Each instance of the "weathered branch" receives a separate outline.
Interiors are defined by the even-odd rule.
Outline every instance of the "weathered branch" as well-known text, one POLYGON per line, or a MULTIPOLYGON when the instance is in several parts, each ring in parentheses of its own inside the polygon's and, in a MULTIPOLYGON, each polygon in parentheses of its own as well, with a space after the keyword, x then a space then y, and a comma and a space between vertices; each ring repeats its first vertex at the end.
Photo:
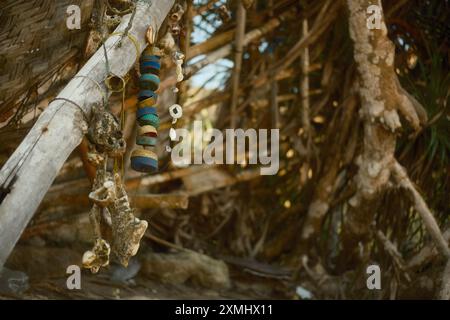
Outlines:
POLYGON ((395 160, 393 167, 393 175, 399 186, 403 188, 408 191, 412 199, 414 206, 415 210, 419 213, 424 223, 427 230, 431 236, 434 242, 436 247, 442 255, 448 259, 450 259, 450 251, 447 242, 439 228, 439 227, 431 211, 428 207, 426 203, 423 198, 417 190, 407 175, 406 170, 395 160))
MULTIPOLYGON (((407 262, 407 269, 417 270, 424 266, 427 263, 431 261, 439 255, 439 253, 434 244, 434 242, 430 242, 425 245, 422 249, 407 262)), ((445 238, 446 243, 450 243, 450 227, 443 234, 444 240, 445 238)))

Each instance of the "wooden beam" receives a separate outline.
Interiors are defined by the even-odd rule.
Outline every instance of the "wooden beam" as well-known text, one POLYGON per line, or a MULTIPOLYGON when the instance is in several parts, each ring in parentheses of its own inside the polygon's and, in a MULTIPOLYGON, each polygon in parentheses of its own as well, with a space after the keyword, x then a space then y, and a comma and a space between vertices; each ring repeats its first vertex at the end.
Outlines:
POLYGON ((178 209, 188 209, 189 198, 186 193, 175 193, 173 194, 162 194, 150 195, 146 194, 142 195, 131 195, 131 202, 134 207, 141 209, 161 208, 178 209))
POLYGON ((188 60, 202 54, 206 54, 224 45, 232 40, 234 36, 235 30, 231 29, 232 30, 225 31, 219 34, 212 37, 205 41, 195 45, 190 48, 189 52, 187 52, 186 57, 188 60))
MULTIPOLYGON (((94 81, 104 87, 103 82, 107 75, 104 51, 101 47, 61 92, 57 97, 40 116, 38 120, 21 144, 0 171, 0 268, 2 267, 16 243, 60 169, 70 154, 80 143, 87 129, 86 119, 89 118, 93 104, 102 102, 103 96, 94 81)), ((138 2, 135 16, 129 32, 131 37, 124 37, 121 46, 117 45, 121 39, 121 34, 112 36, 104 43, 112 73, 123 77, 133 66, 137 58, 146 46, 145 34, 149 25, 158 30, 173 4, 174 0, 153 2, 150 6, 147 2, 138 2), (130 38, 135 38, 135 43, 130 38)), ((126 29, 131 15, 126 15, 114 33, 121 33, 126 29)))
POLYGON ((232 75, 232 85, 231 108, 231 128, 235 128, 237 123, 237 113, 236 111, 238 102, 239 94, 239 83, 242 64, 242 57, 244 45, 245 32, 246 20, 246 11, 241 0, 238 2, 237 15, 237 22, 235 39, 234 56, 234 69, 232 75))
POLYGON ((197 196, 204 193, 221 188, 222 188, 261 177, 260 168, 256 168, 248 169, 242 171, 234 175, 230 174, 223 170, 216 168, 207 168, 207 169, 186 177, 183 179, 186 186, 188 195, 191 196, 197 196))
MULTIPOLYGON (((185 193, 172 193, 168 194, 130 194, 129 196, 130 202, 134 208, 143 209, 161 208, 180 209, 187 209, 188 205, 188 195, 185 193)), ((45 198, 40 207, 43 210, 56 207, 57 206, 75 206, 85 208, 92 206, 92 203, 89 199, 88 194, 84 193, 79 193, 69 194, 66 193, 62 194, 53 194, 45 198)))
MULTIPOLYGON (((203 59, 187 67, 185 71, 186 76, 189 77, 191 76, 207 65, 211 64, 221 59, 226 57, 233 52, 233 44, 228 44, 214 51, 209 54, 203 59)), ((291 10, 277 17, 270 20, 263 26, 259 28, 256 28, 245 34, 242 45, 246 46, 250 43, 260 38, 276 28, 286 19, 292 15, 291 10)))
MULTIPOLYGON (((147 176, 128 179, 125 183, 125 188, 129 191, 135 190, 141 187, 147 187, 163 183, 182 178, 189 175, 202 171, 213 166, 214 165, 193 165, 185 168, 164 172, 158 174, 147 176)), ((85 178, 75 180, 54 185, 50 188, 43 201, 47 203, 63 194, 74 194, 85 188, 87 193, 90 189, 90 182, 85 178)))

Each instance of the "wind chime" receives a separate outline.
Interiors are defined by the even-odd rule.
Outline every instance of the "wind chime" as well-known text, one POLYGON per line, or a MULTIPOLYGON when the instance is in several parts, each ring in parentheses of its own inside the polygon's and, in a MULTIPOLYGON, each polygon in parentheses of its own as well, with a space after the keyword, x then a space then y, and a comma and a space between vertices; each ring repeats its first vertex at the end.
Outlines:
MULTIPOLYGON (((168 22, 169 28, 168 32, 162 38, 158 44, 162 49, 154 45, 156 36, 151 26, 148 29, 146 35, 148 46, 141 55, 140 60, 140 70, 138 102, 136 115, 138 126, 138 130, 136 138, 136 145, 141 147, 132 151, 131 158, 131 165, 132 169, 139 172, 150 173, 158 170, 158 158, 155 149, 158 135, 157 131, 160 124, 156 106, 158 98, 157 91, 160 84, 161 59, 165 52, 169 52, 176 66, 177 83, 183 81, 183 73, 182 66, 184 59, 184 55, 178 49, 172 36, 178 36, 180 32, 179 22, 186 8, 179 4, 175 4, 171 11, 168 22)), ((180 105, 174 103, 169 109, 169 113, 173 119, 172 124, 175 124, 177 120, 182 116, 182 109, 180 105)), ((171 128, 169 138, 174 139, 174 128, 171 128)), ((178 93, 178 88, 174 86, 173 92, 178 93)), ((170 147, 165 149, 170 152, 170 147)))
POLYGON ((140 77, 139 81, 140 91, 138 97, 138 103, 136 115, 138 126, 138 130, 135 143, 143 148, 133 150, 131 157, 131 166, 135 171, 142 172, 153 172, 158 170, 158 159, 155 151, 153 151, 156 145, 160 120, 157 113, 156 105, 158 97, 155 91, 158 90, 160 82, 159 76, 161 67, 161 56, 160 51, 157 47, 153 46, 154 40, 151 26, 147 32, 147 41, 149 45, 144 51, 140 58, 140 77))

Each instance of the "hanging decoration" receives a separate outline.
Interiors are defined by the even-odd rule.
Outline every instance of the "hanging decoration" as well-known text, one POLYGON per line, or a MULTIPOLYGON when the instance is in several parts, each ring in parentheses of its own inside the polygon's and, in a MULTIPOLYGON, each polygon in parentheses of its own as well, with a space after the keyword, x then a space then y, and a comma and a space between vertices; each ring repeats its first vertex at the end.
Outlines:
MULTIPOLYGON (((167 27, 167 32, 160 39, 157 46, 155 45, 156 35, 153 31, 152 27, 149 27, 146 34, 146 38, 148 45, 140 57, 140 72, 138 102, 136 115, 138 124, 138 130, 136 140, 136 145, 141 146, 132 152, 131 157, 131 166, 135 171, 149 173, 154 172, 158 170, 158 158, 154 150, 156 146, 160 121, 156 106, 158 98, 157 91, 160 84, 161 59, 163 55, 170 55, 176 67, 176 73, 177 83, 183 81, 184 77, 182 65, 183 65, 185 57, 176 44, 174 38, 180 35, 181 30, 180 21, 185 11, 185 7, 177 2, 170 12, 167 27)), ((171 124, 175 124, 182 116, 183 112, 182 107, 178 104, 173 104, 169 109, 169 113, 173 119, 171 124)), ((175 86, 172 91, 176 93, 180 90, 175 86)), ((175 131, 171 128, 171 141, 175 131)), ((167 145, 166 149, 169 153, 172 149, 167 145)))
MULTIPOLYGON (((168 52, 170 52, 172 60, 176 67, 176 79, 177 83, 183 82, 184 78, 183 65, 185 56, 179 49, 174 40, 168 42, 168 39, 173 39, 173 37, 177 36, 181 33, 180 21, 186 9, 182 4, 178 3, 174 5, 174 6, 169 17, 168 24, 169 28, 167 33, 162 42, 166 45, 165 50, 168 52)), ((182 117, 183 113, 182 106, 178 104, 174 104, 169 107, 169 113, 172 118, 172 125, 176 124, 178 120, 182 117)), ((172 141, 176 139, 176 131, 172 126, 169 131, 169 139, 172 141)), ((177 94, 180 91, 176 85, 172 88, 173 93, 177 94)), ((170 146, 166 146, 166 151, 171 152, 172 150, 170 146)))
POLYGON ((154 172, 158 170, 158 158, 154 150, 157 140, 157 129, 159 128, 160 122, 157 112, 156 104, 158 99, 156 92, 158 90, 160 82, 159 76, 161 67, 161 54, 158 48, 153 46, 154 42, 153 28, 149 27, 146 38, 149 45, 142 54, 140 60, 140 76, 139 83, 140 91, 138 97, 138 103, 136 115, 138 126, 138 131, 136 139, 136 144, 142 148, 133 150, 131 157, 131 166, 135 171, 142 172, 154 172))
MULTIPOLYGON (((141 239, 147 230, 148 224, 146 220, 141 220, 134 216, 134 211, 131 207, 122 179, 124 173, 123 160, 126 145, 123 136, 123 131, 125 116, 124 111, 126 88, 128 77, 122 77, 113 73, 110 68, 106 47, 102 40, 105 58, 105 66, 108 75, 104 81, 107 91, 122 94, 122 104, 120 114, 120 120, 110 111, 106 93, 102 105, 93 107, 92 117, 89 123, 88 138, 90 142, 89 160, 96 168, 96 173, 89 199, 94 203, 90 212, 90 219, 94 232, 94 244, 92 249, 85 252, 82 259, 83 266, 95 274, 100 268, 108 265, 112 253, 119 263, 126 267, 130 258, 136 254, 139 248, 141 239), (108 168, 108 158, 114 158, 114 166, 112 172, 108 168)), ((159 78, 145 77, 141 81, 146 90, 141 92, 140 99, 144 102, 139 117, 140 123, 155 126, 159 125, 159 119, 150 116, 156 113, 152 107, 156 101, 156 96, 154 92, 159 84, 159 78)), ((129 23, 124 32, 116 32, 108 36, 120 36, 119 47, 123 39, 128 38, 134 45, 138 54, 140 51, 139 44, 129 32, 135 13, 136 7, 133 2, 132 15, 129 23)), ((154 135, 157 131, 143 126, 142 136, 154 135)), ((152 139, 139 139, 140 143, 145 144, 154 143, 152 139)), ((100 84, 96 83, 97 87, 101 89, 100 84)))
MULTIPOLYGON (((108 76, 105 80, 105 85, 108 91, 122 93, 122 107, 119 120, 108 108, 108 101, 104 98, 103 105, 94 107, 92 119, 89 124, 88 138, 91 143, 91 151, 88 155, 89 160, 96 166, 96 174, 91 192, 89 197, 93 204, 90 214, 90 218, 94 231, 94 244, 92 249, 85 252, 82 262, 84 267, 95 273, 109 264, 111 253, 124 266, 128 265, 129 259, 137 253, 141 239, 147 230, 148 222, 135 217, 122 181, 123 169, 123 154, 125 150, 125 141, 123 137, 124 113, 124 106, 127 78, 118 76, 111 72, 104 40, 103 45, 108 76), (114 168, 112 172, 108 170, 108 158, 114 158, 114 168), (107 232, 107 227, 112 232, 107 232)), ((184 56, 174 45, 167 47, 160 43, 162 50, 154 45, 157 36, 149 26, 146 35, 148 46, 141 55, 139 60, 140 70, 138 102, 136 117, 138 128, 136 143, 139 148, 132 151, 131 158, 131 167, 135 170, 141 172, 154 172, 158 170, 158 158, 154 149, 157 143, 158 131, 160 123, 156 106, 158 99, 157 91, 160 83, 161 58, 166 51, 170 54, 176 66, 177 82, 183 81, 183 72, 182 67, 184 56)), ((168 37, 162 37, 167 39, 180 32, 179 21, 184 11, 184 7, 175 5, 169 18, 168 37)), ((120 36, 120 44, 126 37, 136 46, 136 53, 141 51, 135 38, 129 33, 135 12, 133 11, 129 24, 124 32, 111 34, 110 36, 120 36)), ((168 108, 174 123, 182 116, 182 107, 176 104, 168 108)), ((175 129, 171 128, 171 138, 175 129)), ((171 40, 165 43, 170 44, 171 40)))
POLYGON ((90 212, 90 219, 94 232, 94 245, 92 249, 85 252, 82 259, 83 267, 90 269, 94 273, 98 272, 100 268, 108 265, 110 260, 110 253, 113 253, 119 262, 126 267, 130 258, 136 254, 139 248, 139 244, 148 226, 147 221, 136 218, 130 206, 127 194, 123 185, 121 175, 117 172, 110 172, 107 167, 109 157, 116 158, 122 156, 125 150, 125 144, 119 119, 103 106, 94 106, 92 118, 89 124, 88 136, 92 149, 88 156, 89 161, 96 166, 96 174, 89 198, 94 203, 90 212), (111 228, 111 239, 106 239, 108 233, 104 231, 107 227, 111 228))

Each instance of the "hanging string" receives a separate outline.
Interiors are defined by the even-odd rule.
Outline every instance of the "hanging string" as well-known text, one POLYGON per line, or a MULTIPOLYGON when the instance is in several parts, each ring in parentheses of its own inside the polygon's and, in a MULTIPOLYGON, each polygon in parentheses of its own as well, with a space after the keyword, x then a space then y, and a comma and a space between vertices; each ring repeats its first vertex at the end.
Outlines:
MULTIPOLYGON (((126 82, 125 85, 123 92, 122 90, 122 103, 120 117, 120 119, 121 129, 123 133, 125 122, 125 106, 126 86, 126 82)), ((120 158, 121 162, 121 178, 123 178, 125 174, 124 165, 124 154, 121 154, 120 158)))
MULTIPOLYGON (((49 104, 55 101, 61 100, 62 101, 68 102, 77 107, 81 112, 87 124, 88 122, 89 124, 89 119, 86 114, 84 110, 80 105, 73 101, 67 98, 61 97, 57 97, 53 99, 49 102, 49 104)), ((62 104, 58 109, 57 111, 59 111, 64 104, 62 104)))
MULTIPOLYGON (((43 135, 45 131, 41 130, 40 134, 36 138, 31 144, 23 153, 19 159, 17 165, 13 167, 9 174, 5 178, 5 179, 0 185, 4 189, 8 190, 12 182, 33 150, 43 135)), ((89 122, 88 118, 84 110, 80 105, 73 101, 69 99, 61 97, 56 97, 49 102, 49 106, 53 102, 58 100, 70 103, 72 105, 76 106, 81 112, 87 124, 89 122)), ((50 118, 48 122, 42 128, 46 128, 51 122, 56 115, 62 108, 66 104, 62 103, 59 107, 53 114, 50 118)))
POLYGON ((140 47, 139 43, 135 37, 131 34, 127 32, 126 34, 124 30, 124 32, 115 32, 110 34, 109 37, 116 36, 121 36, 121 39, 124 37, 126 36, 134 45, 136 50, 136 57, 135 61, 139 58, 140 54, 140 47))
MULTIPOLYGON (((120 115, 120 123, 121 131, 123 132, 125 121, 125 104, 126 92, 126 88, 127 80, 122 77, 114 74, 110 74, 105 80, 105 84, 108 89, 112 92, 122 92, 122 99, 120 115), (112 80, 118 78, 121 82, 121 86, 117 87, 112 85, 112 80)), ((120 165, 117 158, 114 159, 114 172, 116 173, 120 172, 122 178, 124 175, 124 159, 123 154, 120 157, 120 165)))
POLYGON ((133 8, 132 14, 126 28, 125 29, 122 36, 121 37, 119 42, 118 45, 119 49, 121 47, 123 38, 128 35, 129 30, 131 29, 134 18, 137 10, 136 11, 137 5, 137 0, 136 0, 131 3, 133 8))
MULTIPOLYGON (((125 121, 125 108, 126 86, 127 81, 122 77, 118 75, 112 74, 109 62, 108 55, 105 43, 105 37, 103 37, 102 44, 105 58, 106 70, 108 75, 104 82, 108 92, 122 92, 122 102, 120 114, 120 123, 121 131, 123 132, 125 121), (113 80, 118 78, 121 82, 121 86, 117 87, 113 85, 113 80)), ((136 50, 136 57, 135 61, 137 60, 140 54, 140 47, 139 43, 133 35, 128 32, 132 28, 132 23, 136 13, 136 8, 137 6, 135 2, 132 3, 132 6, 124 11, 120 11, 112 7, 108 1, 106 1, 107 8, 116 14, 122 15, 128 13, 132 10, 132 15, 128 24, 124 32, 116 32, 112 33, 107 37, 109 38, 113 36, 121 36, 117 46, 121 47, 123 39, 126 36, 133 44, 136 50)), ((115 158, 114 161, 114 172, 118 174, 119 170, 122 178, 124 175, 124 159, 123 154, 120 157, 120 165, 119 163, 119 159, 115 158)), ((104 13, 106 15, 106 7, 104 13)), ((102 21, 103 23, 103 16, 102 21)))
POLYGON ((106 8, 108 9, 115 14, 121 16, 127 14, 131 12, 135 9, 135 4, 133 1, 129 7, 123 10, 119 10, 111 6, 111 5, 109 2, 109 0, 106 0, 106 8))

